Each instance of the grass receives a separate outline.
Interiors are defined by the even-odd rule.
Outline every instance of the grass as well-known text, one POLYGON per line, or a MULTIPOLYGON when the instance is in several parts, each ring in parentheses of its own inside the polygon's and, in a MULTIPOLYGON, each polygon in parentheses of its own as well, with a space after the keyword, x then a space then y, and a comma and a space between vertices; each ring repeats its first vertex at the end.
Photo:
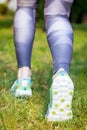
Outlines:
POLYGON ((58 123, 54 122, 48 122, 45 120, 45 116, 49 99, 49 88, 51 83, 52 69, 52 61, 51 56, 47 42, 45 32, 43 28, 40 28, 42 23, 41 24, 37 24, 34 47, 33 46, 32 62, 33 84, 33 96, 29 99, 16 99, 9 91, 11 86, 16 78, 17 72, 16 62, 15 51, 13 43, 13 22, 12 18, 8 17, 9 18, 3 18, 3 16, 0 20, 0 130, 87 130, 87 25, 78 25, 74 24, 73 26, 75 38, 74 42, 74 46, 72 63, 70 71, 71 76, 75 85, 75 90, 73 102, 73 112, 74 116, 73 120, 65 122, 58 123))

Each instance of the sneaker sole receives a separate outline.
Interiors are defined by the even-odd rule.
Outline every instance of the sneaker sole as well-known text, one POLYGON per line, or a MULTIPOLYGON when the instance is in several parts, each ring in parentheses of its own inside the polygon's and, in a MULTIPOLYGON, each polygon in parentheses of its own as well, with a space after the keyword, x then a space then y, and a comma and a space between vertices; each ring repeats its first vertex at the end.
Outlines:
POLYGON ((52 85, 52 96, 53 94, 52 104, 51 108, 48 108, 48 111, 46 117, 48 121, 65 121, 73 118, 72 111, 72 101, 74 89, 74 86, 72 81, 68 76, 64 78, 57 77, 59 78, 57 80, 56 78, 52 85))
POLYGON ((27 97, 32 96, 32 90, 31 89, 29 90, 23 90, 17 89, 15 92, 15 97, 27 97))

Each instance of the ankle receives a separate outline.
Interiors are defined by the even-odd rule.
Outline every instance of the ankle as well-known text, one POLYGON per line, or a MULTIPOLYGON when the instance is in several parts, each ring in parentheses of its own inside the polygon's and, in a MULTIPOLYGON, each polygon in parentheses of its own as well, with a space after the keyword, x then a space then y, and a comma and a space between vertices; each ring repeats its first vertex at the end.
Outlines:
POLYGON ((22 67, 18 69, 18 79, 29 78, 31 78, 31 69, 28 67, 22 67))
POLYGON ((59 69, 53 74, 52 79, 56 79, 55 78, 60 72, 64 72, 65 71, 64 68, 61 68, 59 69))

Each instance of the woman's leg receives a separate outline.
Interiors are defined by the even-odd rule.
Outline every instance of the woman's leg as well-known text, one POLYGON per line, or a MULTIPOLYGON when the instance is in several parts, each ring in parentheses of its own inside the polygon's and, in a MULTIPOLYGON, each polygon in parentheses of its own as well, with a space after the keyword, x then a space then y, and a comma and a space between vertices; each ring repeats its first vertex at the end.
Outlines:
POLYGON ((18 66, 18 80, 15 81, 11 88, 11 90, 15 95, 17 97, 23 97, 30 96, 32 95, 31 84, 32 86, 31 73, 31 60, 32 48, 34 39, 35 29, 35 16, 36 12, 37 0, 17 0, 18 4, 17 2, 17 8, 14 20, 14 41, 16 53, 17 60, 18 66))
POLYGON ((68 73, 69 71, 69 69, 71 61, 72 56, 73 42, 73 33, 71 25, 69 21, 69 16, 72 3, 72 0, 63 0, 59 1, 55 0, 54 1, 50 0, 46 0, 45 7, 45 17, 46 25, 47 37, 50 49, 51 49, 53 59, 54 73, 61 68, 64 68, 68 73))
POLYGON ((48 110, 47 113, 46 118, 51 121, 62 121, 72 119, 73 115, 72 114, 72 101, 74 86, 67 72, 69 72, 70 65, 71 61, 73 45, 73 33, 71 25, 69 21, 69 15, 71 7, 73 0, 46 0, 45 7, 45 12, 44 10, 45 16, 46 28, 48 43, 52 54, 53 60, 54 73, 52 85, 50 89, 50 102, 48 106, 48 110))
POLYGON ((18 65, 18 79, 22 78, 26 78, 31 76, 31 61, 32 47, 34 38, 35 30, 35 9, 37 4, 36 0, 33 1, 33 2, 30 0, 20 0, 16 1, 18 2, 17 8, 14 20, 14 41, 16 52, 17 61, 18 65))

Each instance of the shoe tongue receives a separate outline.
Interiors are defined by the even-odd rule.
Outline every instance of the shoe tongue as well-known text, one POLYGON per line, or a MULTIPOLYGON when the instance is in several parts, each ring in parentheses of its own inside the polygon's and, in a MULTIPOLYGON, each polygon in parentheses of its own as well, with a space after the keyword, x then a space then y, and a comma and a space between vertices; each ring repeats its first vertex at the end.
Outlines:
POLYGON ((28 84, 28 80, 24 79, 23 80, 22 78, 21 83, 23 86, 27 86, 28 84))
POLYGON ((64 76, 68 73, 63 69, 62 68, 60 69, 59 69, 53 77, 53 79, 57 77, 55 76, 64 76))
POLYGON ((67 73, 63 70, 62 70, 58 73, 59 76, 63 76, 67 73))

